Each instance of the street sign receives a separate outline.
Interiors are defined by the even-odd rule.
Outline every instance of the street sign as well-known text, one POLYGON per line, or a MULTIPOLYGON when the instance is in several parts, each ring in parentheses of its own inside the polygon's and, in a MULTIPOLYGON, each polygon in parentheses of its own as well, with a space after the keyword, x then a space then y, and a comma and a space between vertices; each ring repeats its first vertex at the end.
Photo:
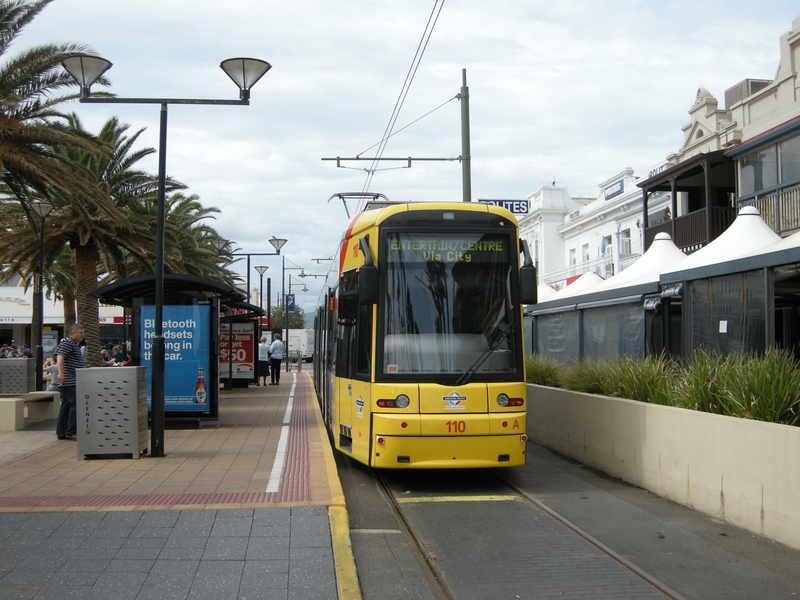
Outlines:
POLYGON ((482 199, 478 199, 479 202, 505 208, 513 214, 528 214, 529 210, 529 200, 502 200, 482 199))

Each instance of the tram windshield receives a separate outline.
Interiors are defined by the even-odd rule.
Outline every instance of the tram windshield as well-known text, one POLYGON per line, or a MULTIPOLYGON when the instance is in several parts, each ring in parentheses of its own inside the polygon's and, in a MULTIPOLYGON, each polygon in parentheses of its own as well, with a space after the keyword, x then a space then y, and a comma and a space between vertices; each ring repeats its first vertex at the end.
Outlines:
POLYGON ((382 317, 384 338, 382 368, 383 375, 432 374, 462 375, 466 372, 474 373, 474 379, 501 374, 506 377, 521 368, 517 350, 521 346, 513 307, 511 282, 514 245, 510 235, 480 232, 436 233, 387 232, 384 243, 385 279, 382 317))

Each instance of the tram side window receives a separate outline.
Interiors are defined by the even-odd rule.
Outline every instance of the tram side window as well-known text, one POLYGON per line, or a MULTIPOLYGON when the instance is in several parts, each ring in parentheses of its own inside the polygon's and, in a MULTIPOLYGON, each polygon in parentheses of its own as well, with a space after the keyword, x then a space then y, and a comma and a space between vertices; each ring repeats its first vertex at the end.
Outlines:
POLYGON ((357 363, 356 372, 359 378, 368 380, 371 374, 372 333, 372 305, 363 305, 359 307, 359 315, 357 321, 357 363))
POLYGON ((370 305, 360 307, 357 321, 353 323, 339 321, 337 336, 336 363, 336 370, 337 376, 352 379, 356 378, 369 380, 371 373, 372 321, 372 309, 370 305))
POLYGON ((341 278, 339 286, 338 319, 336 359, 336 370, 337 376, 351 379, 355 378, 357 370, 357 353, 359 345, 358 334, 358 324, 361 313, 358 303, 358 280, 356 271, 345 272, 341 278))
POLYGON ((352 364, 351 357, 353 345, 353 336, 354 330, 353 326, 343 325, 340 323, 338 328, 336 340, 336 353, 335 362, 336 366, 335 371, 338 377, 348 378, 352 378, 350 366, 352 364))

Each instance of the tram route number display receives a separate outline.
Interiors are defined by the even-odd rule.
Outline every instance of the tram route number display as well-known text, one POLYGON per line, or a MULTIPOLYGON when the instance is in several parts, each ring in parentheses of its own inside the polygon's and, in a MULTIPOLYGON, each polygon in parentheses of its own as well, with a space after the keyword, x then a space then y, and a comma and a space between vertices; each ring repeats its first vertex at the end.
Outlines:
MULTIPOLYGON (((448 434, 463 434, 467 432, 467 422, 462 420, 451 420, 444 423, 448 434)), ((514 419, 512 423, 504 421, 503 423, 503 427, 510 426, 510 430, 519 430, 520 428, 518 420, 514 419)))
POLYGON ((445 425, 446 425, 448 433, 465 433, 467 428, 467 423, 464 421, 447 421, 445 425))
POLYGON ((231 366, 233 371, 232 379, 253 379, 255 372, 254 354, 255 336, 252 324, 248 323, 234 323, 232 327, 232 344, 230 340, 230 333, 227 325, 222 326, 219 333, 219 378, 224 379, 229 378, 231 366))

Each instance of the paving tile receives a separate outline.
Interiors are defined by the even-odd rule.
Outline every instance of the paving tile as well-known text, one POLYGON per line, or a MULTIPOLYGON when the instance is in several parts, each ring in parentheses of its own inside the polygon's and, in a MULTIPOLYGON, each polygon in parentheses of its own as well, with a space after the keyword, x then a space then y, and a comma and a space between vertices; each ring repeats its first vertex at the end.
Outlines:
POLYGON ((238 594, 243 569, 244 561, 201 561, 190 590, 188 598, 214 600, 224 598, 235 598, 238 594))
POLYGON ((146 537, 144 538, 129 538, 125 540, 122 546, 122 550, 133 549, 162 549, 167 539, 162 537, 154 538, 146 537))
POLYGON ((33 598, 37 600, 81 600, 89 597, 94 587, 88 586, 73 586, 65 589, 59 586, 46 586, 40 589, 33 598))
POLYGON ((122 560, 153 560, 157 559, 161 551, 160 547, 156 548, 123 548, 118 551, 114 557, 114 558, 122 560))
POLYGON ((107 600, 111 599, 118 600, 134 599, 138 596, 139 591, 147 577, 147 573, 133 572, 104 572, 93 586, 87 598, 90 600, 107 600))
POLYGON ((207 543, 208 537, 191 537, 177 536, 171 535, 165 542, 163 548, 166 549, 204 549, 207 543))
POLYGON ((247 554, 246 558, 248 561, 253 560, 289 560, 290 554, 290 537, 280 538, 275 537, 269 538, 261 537, 263 538, 250 538, 248 542, 247 554))
POLYGON ((214 524, 210 535, 212 538, 217 537, 232 537, 239 536, 246 537, 250 535, 252 524, 252 519, 236 518, 220 519, 218 518, 214 524))
POLYGON ((204 557, 205 547, 200 548, 166 548, 162 550, 158 557, 158 560, 163 561, 188 561, 186 560, 198 561, 204 557))
POLYGON ((113 528, 121 528, 131 530, 137 526, 145 513, 142 511, 132 511, 130 512, 112 512, 106 513, 99 526, 98 529, 113 528))
POLYGON ((0 581, 0 597, 5 600, 30 599, 34 598, 41 588, 40 586, 25 584, 7 584, 0 581))
POLYGON ((155 564, 155 560, 138 560, 112 559, 108 564, 104 572, 140 572, 149 573, 155 564))
MULTIPOLYGON (((112 557, 104 558, 97 556, 98 557, 86 558, 71 558, 64 563, 60 569, 66 572, 101 572, 105 570, 112 557)), ((108 556, 110 553, 106 551, 105 555, 108 556)))
POLYGON ((246 557, 248 546, 248 538, 244 537, 212 538, 208 539, 203 555, 202 560, 206 561, 210 560, 215 561, 244 561, 246 557))

